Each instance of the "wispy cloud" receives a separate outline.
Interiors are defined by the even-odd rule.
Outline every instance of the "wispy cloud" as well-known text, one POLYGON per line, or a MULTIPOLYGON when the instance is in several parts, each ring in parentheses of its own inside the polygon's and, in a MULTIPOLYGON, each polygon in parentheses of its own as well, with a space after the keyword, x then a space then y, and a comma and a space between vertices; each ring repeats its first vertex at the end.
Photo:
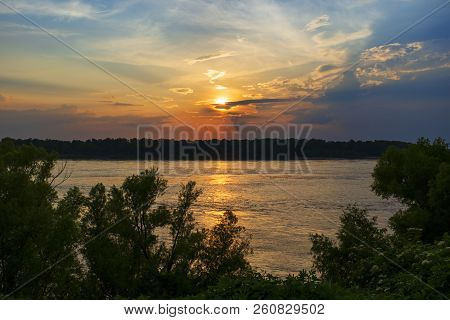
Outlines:
POLYGON ((16 91, 25 91, 30 93, 51 94, 84 94, 93 92, 94 90, 90 88, 76 87, 59 83, 50 82, 33 79, 26 79, 13 77, 3 76, 0 75, 0 86, 6 89, 16 91))
MULTIPOLYGON (((24 0, 18 0, 11 2, 11 6, 24 14, 31 15, 51 16, 73 18, 93 18, 99 10, 91 5, 84 2, 75 0, 69 1, 53 1, 49 0, 39 1, 38 5, 36 1, 24 0)), ((0 6, 0 14, 15 14, 14 12, 4 6, 0 6)))
POLYGON ((192 94, 194 91, 193 89, 189 88, 170 88, 169 90, 174 93, 184 95, 192 94))
POLYGON ((263 95, 260 93, 248 93, 241 95, 245 98, 255 99, 259 99, 263 98, 263 95))
POLYGON ((113 101, 109 100, 102 100, 97 102, 102 103, 114 106, 144 106, 141 104, 137 104, 122 102, 113 101))
POLYGON ((252 96, 260 95, 267 96, 276 96, 281 98, 290 97, 294 95, 298 97, 303 96, 308 96, 312 98, 315 98, 324 94, 326 90, 337 85, 342 78, 342 73, 343 67, 330 64, 323 64, 325 65, 320 65, 305 75, 291 78, 277 77, 269 81, 256 83, 255 85, 244 86, 252 96))
MULTIPOLYGON (((22 35, 39 36, 48 37, 48 35, 44 33, 40 30, 33 26, 28 24, 9 22, 0 22, 0 33, 5 36, 13 37, 24 36, 22 35)), ((47 27, 46 29, 52 34, 58 37, 62 37, 77 36, 81 34, 77 32, 59 30, 55 28, 51 28, 47 27)))
MULTIPOLYGON (((82 0, 42 0, 38 1, 32 0, 12 0, 6 1, 9 5, 23 14, 33 16, 44 16, 68 19, 94 19, 96 20, 105 17, 111 17, 125 11, 130 5, 137 1, 124 1, 101 3, 95 5, 82 0)), ((13 11, 2 5, 0 7, 0 14, 15 14, 13 11)))
POLYGON ((148 117, 135 115, 113 116, 97 115, 91 112, 87 112, 79 111, 76 105, 62 105, 61 107, 50 109, 34 109, 14 110, 0 109, 0 136, 9 136, 15 138, 50 138, 62 140, 81 139, 88 139, 94 137, 102 138, 113 137, 127 137, 131 138, 136 137, 136 126, 146 124, 158 125, 167 121, 169 117, 165 116, 148 117))
POLYGON ((342 32, 337 32, 330 35, 328 32, 321 32, 314 36, 313 35, 313 40, 320 46, 333 46, 342 44, 351 41, 363 39, 369 37, 373 32, 368 28, 363 28, 363 29, 353 32, 346 33, 342 32))
POLYGON ((307 31, 313 31, 318 29, 324 26, 330 25, 329 18, 329 16, 325 14, 326 15, 322 15, 310 21, 305 27, 307 31))
POLYGON ((210 69, 203 75, 205 75, 210 79, 208 80, 212 83, 217 80, 225 76, 226 72, 227 71, 221 71, 210 69))
POLYGON ((186 59, 185 61, 190 65, 192 65, 196 63, 223 58, 228 57, 235 56, 236 54, 235 52, 231 51, 229 52, 223 52, 210 54, 202 56, 192 59, 186 59))

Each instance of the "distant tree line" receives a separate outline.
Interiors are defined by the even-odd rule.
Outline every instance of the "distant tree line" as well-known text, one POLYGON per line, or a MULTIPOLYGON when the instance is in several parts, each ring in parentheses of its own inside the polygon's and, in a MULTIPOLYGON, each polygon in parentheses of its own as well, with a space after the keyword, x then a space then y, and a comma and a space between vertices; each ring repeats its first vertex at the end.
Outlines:
POLYGON ((23 140, 19 139, 15 140, 11 139, 16 145, 30 144, 44 149, 49 152, 56 152, 63 159, 102 159, 131 160, 137 159, 160 160, 281 160, 314 159, 331 159, 335 158, 354 159, 378 158, 390 146, 401 148, 407 147, 409 143, 398 141, 386 141, 382 140, 370 141, 356 141, 352 140, 345 142, 328 141, 316 139, 303 140, 291 139, 266 139, 244 140, 199 140, 195 141, 181 140, 170 140, 166 139, 158 140, 134 139, 111 139, 92 139, 84 141, 76 140, 70 141, 27 139, 23 140))

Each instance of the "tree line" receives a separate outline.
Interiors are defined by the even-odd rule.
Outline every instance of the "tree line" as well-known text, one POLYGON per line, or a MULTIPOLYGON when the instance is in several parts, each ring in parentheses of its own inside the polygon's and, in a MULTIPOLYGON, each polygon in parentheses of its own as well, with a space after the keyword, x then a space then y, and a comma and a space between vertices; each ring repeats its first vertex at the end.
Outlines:
POLYGON ((161 139, 163 140, 133 139, 121 139, 92 139, 84 141, 76 140, 70 141, 27 139, 10 139, 17 145, 31 144, 43 148, 49 152, 56 152, 61 159, 106 159, 129 160, 141 159, 158 160, 293 160, 306 158, 310 159, 319 158, 325 159, 336 158, 356 159, 371 158, 377 158, 390 146, 395 146, 401 148, 407 147, 409 143, 398 141, 356 141, 352 140, 345 142, 328 141, 316 139, 303 140, 293 139, 266 139, 244 140, 200 140, 194 141, 161 139))

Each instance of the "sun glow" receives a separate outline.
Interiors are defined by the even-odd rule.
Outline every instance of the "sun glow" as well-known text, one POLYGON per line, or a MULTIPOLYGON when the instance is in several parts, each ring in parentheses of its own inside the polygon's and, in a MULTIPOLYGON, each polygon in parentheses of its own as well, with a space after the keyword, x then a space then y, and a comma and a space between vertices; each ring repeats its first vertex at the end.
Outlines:
POLYGON ((228 99, 224 97, 220 97, 215 99, 215 103, 219 105, 225 105, 228 101, 228 99))

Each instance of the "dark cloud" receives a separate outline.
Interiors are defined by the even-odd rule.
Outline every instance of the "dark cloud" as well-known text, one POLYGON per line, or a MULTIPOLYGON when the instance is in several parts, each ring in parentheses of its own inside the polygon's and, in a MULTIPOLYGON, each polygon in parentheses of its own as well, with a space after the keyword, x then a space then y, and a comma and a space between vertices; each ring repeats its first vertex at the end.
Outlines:
MULTIPOLYGON (((440 39, 449 38, 450 34, 449 22, 448 15, 449 17, 450 8, 448 5, 444 7, 439 11, 434 14, 415 26, 407 32, 403 32, 410 26, 439 6, 443 4, 443 0, 431 0, 427 1, 383 1, 383 15, 381 15, 374 22, 372 26, 373 34, 370 40, 369 47, 378 45, 398 35, 394 42, 407 43, 417 41, 424 41, 434 39, 440 39)), ((372 5, 377 6, 376 1, 372 5)))
POLYGON ((447 69, 441 69, 417 74, 414 80, 409 80, 390 81, 376 87, 362 88, 352 74, 348 73, 341 84, 328 92, 322 97, 314 101, 315 107, 308 109, 299 109, 290 111, 289 114, 294 117, 294 123, 313 123, 312 137, 338 140, 357 139, 395 139, 409 141, 413 141, 422 136, 434 138, 439 136, 450 140, 450 127, 447 122, 450 117, 450 76, 447 69))
POLYGON ((312 124, 320 125, 327 124, 331 123, 333 121, 334 117, 333 113, 327 108, 321 107, 312 107, 314 108, 302 109, 295 111, 296 122, 312 124))
POLYGON ((333 70, 339 68, 339 67, 335 65, 327 64, 328 65, 323 65, 319 66, 317 70, 320 72, 324 72, 333 70))
POLYGON ((194 91, 194 90, 190 88, 186 88, 182 87, 184 88, 171 88, 169 89, 171 92, 179 94, 184 95, 192 94, 194 91))
POLYGON ((101 100, 103 101, 98 101, 98 102, 114 106, 144 106, 141 104, 135 104, 122 102, 118 102, 107 100, 101 100))
POLYGON ((125 116, 100 116, 90 113, 77 111, 77 107, 73 105, 63 105, 59 108, 43 110, 37 109, 15 110, 10 110, 0 109, 0 137, 27 138, 39 138, 43 139, 47 138, 64 140, 115 137, 124 137, 131 138, 136 137, 137 127, 140 125, 158 125, 167 121, 169 116, 151 117, 146 117, 129 115, 125 116))
POLYGON ((224 104, 213 104, 214 107, 218 109, 227 109, 227 110, 233 107, 242 105, 259 104, 266 104, 270 103, 272 104, 279 103, 283 103, 295 101, 299 99, 298 97, 293 97, 289 98, 272 98, 252 99, 235 101, 231 101, 224 104))
POLYGON ((8 89, 24 91, 33 93, 48 94, 79 94, 92 92, 94 90, 88 88, 68 86, 61 84, 48 83, 41 81, 24 79, 0 76, 0 87, 8 89))
POLYGON ((214 105, 214 108, 218 110, 230 110, 234 107, 233 105, 223 104, 224 105, 220 104, 216 104, 218 105, 214 105))

